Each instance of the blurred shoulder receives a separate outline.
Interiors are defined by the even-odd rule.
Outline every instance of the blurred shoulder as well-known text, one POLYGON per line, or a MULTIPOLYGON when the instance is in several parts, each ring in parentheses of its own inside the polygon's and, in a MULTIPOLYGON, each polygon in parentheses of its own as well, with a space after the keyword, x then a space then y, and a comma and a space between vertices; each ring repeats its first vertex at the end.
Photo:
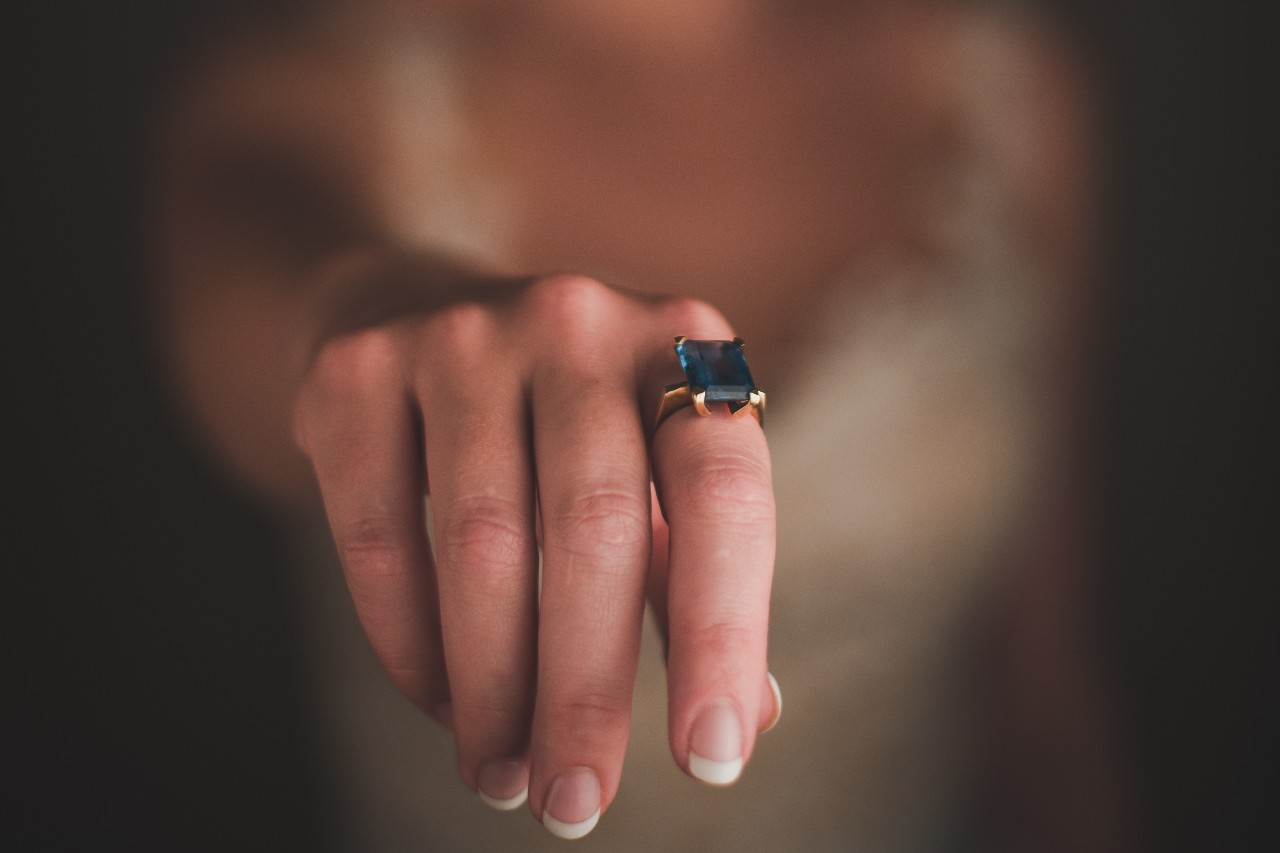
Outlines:
POLYGON ((955 106, 956 130, 970 152, 983 160, 978 168, 1010 195, 1028 238, 1065 260, 1084 257, 1093 243, 1100 182, 1098 94, 1085 54, 1064 23, 1027 3, 998 2, 958 5, 949 11, 948 48, 939 85, 948 91, 955 106))

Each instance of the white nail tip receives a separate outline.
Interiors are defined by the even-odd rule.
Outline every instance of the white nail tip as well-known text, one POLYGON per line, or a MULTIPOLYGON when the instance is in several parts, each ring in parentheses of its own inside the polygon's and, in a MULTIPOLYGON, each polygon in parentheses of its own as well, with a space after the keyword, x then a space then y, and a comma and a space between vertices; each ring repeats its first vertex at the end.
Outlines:
POLYGON ((767 679, 773 695, 774 703, 774 710, 771 717, 765 726, 761 731, 761 733, 767 732, 776 726, 781 716, 783 705, 782 695, 777 681, 771 672, 767 672, 767 679))
POLYGON ((598 808, 590 817, 583 821, 576 823, 568 823, 558 820, 548 813, 544 812, 543 819, 544 826, 555 835, 561 838, 571 840, 580 838, 591 832, 599 821, 601 813, 598 808))
POLYGON ((518 808, 524 804, 527 800, 529 791, 527 785, 520 793, 513 797, 506 799, 501 799, 490 796, 482 791, 478 791, 479 796, 482 801, 494 809, 501 811, 510 811, 518 808))
POLYGON ((700 756, 696 753, 690 751, 689 758, 689 770, 694 777, 705 783, 712 785, 729 785, 736 781, 740 775, 743 768, 743 761, 741 757, 725 761, 717 761, 700 756))

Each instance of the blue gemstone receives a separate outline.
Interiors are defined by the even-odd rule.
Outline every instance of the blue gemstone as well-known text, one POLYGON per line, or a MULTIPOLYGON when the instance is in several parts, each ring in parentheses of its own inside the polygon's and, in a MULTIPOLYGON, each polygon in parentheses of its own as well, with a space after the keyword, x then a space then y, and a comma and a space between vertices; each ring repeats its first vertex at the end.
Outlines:
POLYGON ((703 340, 690 340, 686 339, 677 344, 675 348, 691 388, 700 388, 706 391, 705 402, 747 403, 755 386, 749 371, 741 345, 733 341, 703 340))

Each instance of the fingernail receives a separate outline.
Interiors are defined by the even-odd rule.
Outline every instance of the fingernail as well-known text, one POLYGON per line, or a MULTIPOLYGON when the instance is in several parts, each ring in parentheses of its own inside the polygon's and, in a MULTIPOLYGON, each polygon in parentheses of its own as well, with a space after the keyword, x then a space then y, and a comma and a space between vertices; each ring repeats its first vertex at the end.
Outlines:
POLYGON ((743 768, 742 745, 742 724, 737 708, 726 700, 707 705, 695 719, 690 738, 689 771, 696 778, 710 785, 728 785, 737 780, 743 768))
POLYGON ((783 705, 781 692, 777 681, 771 672, 767 672, 767 678, 769 686, 773 696, 774 704, 774 709, 772 714, 760 733, 768 732, 775 727, 781 715, 783 705))
POLYGON ((477 770, 477 784, 479 797, 487 804, 500 811, 508 811, 518 808, 526 802, 528 794, 528 774, 523 762, 515 759, 493 759, 482 764, 477 770))
POLYGON ((583 837, 593 829, 599 820, 601 795, 599 780, 594 771, 588 768, 573 768, 563 773, 552 782, 548 790, 542 820, 547 829, 559 837, 566 839, 575 839, 583 837))

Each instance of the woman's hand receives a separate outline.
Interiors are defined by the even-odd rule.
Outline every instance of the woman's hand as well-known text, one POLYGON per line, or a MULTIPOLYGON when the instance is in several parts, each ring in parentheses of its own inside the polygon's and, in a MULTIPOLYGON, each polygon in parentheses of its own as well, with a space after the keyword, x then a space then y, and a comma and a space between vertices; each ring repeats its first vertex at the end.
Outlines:
POLYGON ((774 551, 774 515, 765 439, 754 420, 677 411, 654 433, 653 420, 665 384, 679 380, 672 337, 730 339, 732 329, 715 309, 689 300, 644 301, 574 275, 505 282, 409 249, 386 223, 394 219, 369 177, 387 154, 379 145, 377 98, 297 98, 297 79, 318 91, 361 91, 361 63, 336 63, 332 50, 274 49, 271 40, 231 51, 197 78, 166 132, 156 213, 157 318, 174 380, 197 428, 237 474, 265 495, 292 498, 305 494, 314 472, 360 619, 385 668, 407 697, 455 732, 464 782, 500 806, 519 805, 527 788, 535 815, 561 834, 583 834, 616 793, 625 749, 646 593, 669 639, 670 744, 679 766, 713 783, 731 780, 751 754, 755 732, 776 713, 765 670, 768 602, 774 551), (431 495, 435 556, 428 544, 424 500, 431 495))
POLYGON ((723 316, 705 304, 685 299, 644 301, 583 277, 559 274, 495 290, 493 298, 463 299, 332 336, 319 347, 302 383, 296 409, 296 438, 312 464, 355 606, 379 659, 402 693, 455 733, 462 778, 498 808, 515 808, 528 796, 534 813, 557 834, 573 837, 587 833, 617 792, 626 744, 646 594, 668 638, 669 743, 678 765, 713 785, 732 782, 751 753, 756 733, 777 714, 766 671, 766 639, 775 532, 768 452, 761 429, 752 418, 678 410, 654 432, 654 417, 664 385, 680 379, 672 337, 727 339, 734 336, 723 316), (429 493, 434 524, 430 548, 423 500, 429 493))

